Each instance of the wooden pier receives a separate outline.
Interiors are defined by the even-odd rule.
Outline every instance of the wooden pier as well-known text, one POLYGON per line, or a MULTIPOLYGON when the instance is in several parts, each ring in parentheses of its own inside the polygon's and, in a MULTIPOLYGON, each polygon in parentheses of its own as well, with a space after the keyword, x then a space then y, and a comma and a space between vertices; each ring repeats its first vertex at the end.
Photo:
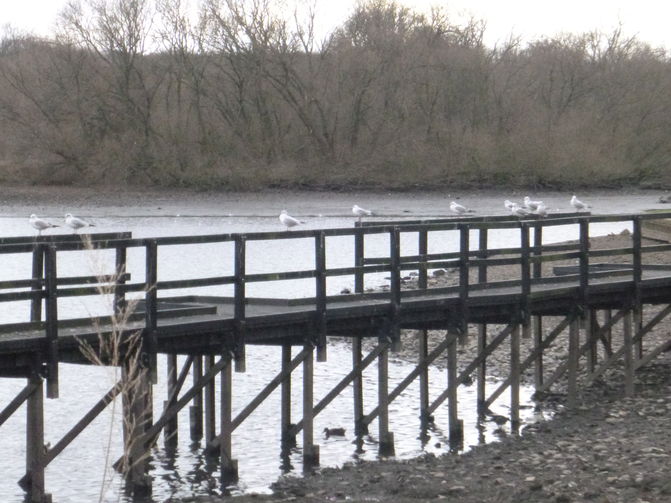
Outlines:
POLYGON ((20 482, 34 503, 50 501, 44 482, 45 469, 119 394, 123 398, 125 456, 116 463, 135 492, 152 490, 147 475, 148 451, 162 433, 167 446, 177 445, 177 413, 189 406, 191 440, 204 442, 205 453, 220 457, 222 485, 237 478, 237 464, 231 441, 233 433, 276 388, 282 390, 278 426, 284 445, 295 445, 299 433, 305 467, 319 465, 319 447, 315 441, 314 420, 336 396, 351 389, 356 433, 362 436, 376 419, 379 453, 393 455, 395 438, 389 427, 389 405, 416 379, 420 385, 420 425, 427 426, 438 407, 448 407, 450 441, 458 442, 462 431, 456 391, 474 375, 477 383, 478 410, 481 415, 506 391, 510 394, 510 420, 515 428, 519 423, 521 372, 533 370, 536 390, 546 392, 561 378, 566 377, 568 406, 575 405, 580 371, 590 383, 615 363, 624 362, 625 394, 634 394, 634 371, 671 347, 671 339, 644 352, 643 338, 671 312, 671 268, 645 261, 647 253, 671 253, 671 244, 642 245, 642 223, 671 217, 668 213, 625 215, 568 215, 526 220, 492 217, 367 223, 350 228, 134 239, 128 234, 0 239, 0 254, 24 254, 33 262, 31 278, 0 282, 0 303, 26 301, 30 322, 0 325, 0 377, 25 379, 26 385, 0 412, 0 426, 26 402, 26 474, 20 482), (123 377, 60 439, 45 447, 43 399, 59 397, 59 364, 63 362, 92 363, 120 366, 123 377), (161 279, 159 253, 164 248, 200 244, 233 246, 231 274, 178 280, 161 279), (248 243, 296 239, 311 240, 313 260, 300 270, 259 273, 246 271, 248 243), (232 372, 254 372, 254 361, 247 361, 246 348, 249 344, 278 346, 278 373, 235 417, 232 408, 232 372), (327 360, 327 337, 335 335, 352 339, 352 370, 323 397, 314 397, 313 363, 327 360), (77 277, 58 275, 58 256, 74 252, 96 253, 111 249, 115 258, 109 274, 77 277), (418 364, 393 390, 388 387, 388 353, 398 348, 402 329, 418 330, 418 364), (298 299, 266 299, 247 296, 247 284, 306 279, 314 282, 314 296, 298 299), (95 320, 60 320, 59 298, 110 295, 109 313, 95 320), (620 221, 632 227, 630 244, 620 249, 590 249, 590 225, 620 221), (506 343, 509 349, 510 374, 495 390, 486 389, 487 357, 506 343), (327 267, 327 241, 334 238, 351 240, 353 252, 351 267, 327 267), (162 412, 151 408, 152 385, 157 381, 157 355, 167 355, 167 395, 162 412), (430 368, 440 356, 446 357, 447 377, 443 393, 436 397, 429 396, 430 368), (555 226, 577 226, 579 239, 572 243, 544 244, 543 231, 555 226), (170 290, 232 284, 232 296, 170 296, 170 290), (363 403, 362 372, 377 362, 378 393, 374 404, 363 403), (546 368, 543 352, 567 331, 566 358, 555 368, 546 368), (291 406, 292 371, 303 366, 301 418, 291 406), (459 237, 456 250, 428 251, 435 235, 449 230, 459 237), (351 294, 327 295, 329 277, 350 276, 355 287, 351 294), (457 346, 468 337, 477 337, 478 355, 471 361, 458 363, 457 346), (500 248, 489 247, 489 236, 502 230, 519 236, 519 246, 500 248), (383 256, 367 257, 365 240, 384 235, 389 247, 383 256), (366 280, 373 273, 386 273, 390 279, 386 291, 368 291, 366 280), (139 248, 144 255, 143 275, 128 271, 128 253, 139 248), (452 282, 433 287, 429 270, 456 270, 452 282), (427 339, 429 329, 445 331, 443 341, 429 353, 427 339), (417 239, 417 253, 403 254, 401 237, 417 239), (493 279, 492 272, 503 266, 516 271, 511 277, 493 279), (520 350, 520 338, 533 338, 533 349, 526 355, 520 350), (547 265, 570 261, 570 266, 547 275, 547 265), (415 271, 417 281, 410 286, 402 280, 407 271, 415 271), (369 338, 376 344, 364 355, 361 340, 369 338), (220 403, 215 404, 215 378, 220 377, 220 403), (622 338, 613 335, 615 324, 622 324, 622 338), (182 368, 177 367, 177 355, 187 355, 182 368), (604 265, 617 258, 619 265, 604 265), (292 357, 295 345, 302 349, 292 357))

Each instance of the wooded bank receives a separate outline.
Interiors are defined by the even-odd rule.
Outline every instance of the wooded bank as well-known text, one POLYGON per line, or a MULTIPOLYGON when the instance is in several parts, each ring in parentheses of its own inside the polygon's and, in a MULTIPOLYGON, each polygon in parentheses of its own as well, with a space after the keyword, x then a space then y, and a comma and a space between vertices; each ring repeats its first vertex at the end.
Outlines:
POLYGON ((671 149, 671 68, 668 55, 616 30, 611 33, 583 33, 539 40, 524 45, 514 37, 494 48, 484 45, 485 23, 476 19, 456 24, 439 9, 425 16, 387 0, 365 1, 323 41, 314 37, 315 18, 308 13, 279 10, 272 0, 201 0, 199 20, 188 17, 184 6, 173 0, 85 0, 61 13, 58 34, 49 40, 7 32, 0 42, 0 180, 14 180, 19 176, 38 183, 188 186, 212 188, 252 189, 268 187, 375 187, 396 188, 497 185, 545 187, 608 186, 671 183, 668 166, 671 149))

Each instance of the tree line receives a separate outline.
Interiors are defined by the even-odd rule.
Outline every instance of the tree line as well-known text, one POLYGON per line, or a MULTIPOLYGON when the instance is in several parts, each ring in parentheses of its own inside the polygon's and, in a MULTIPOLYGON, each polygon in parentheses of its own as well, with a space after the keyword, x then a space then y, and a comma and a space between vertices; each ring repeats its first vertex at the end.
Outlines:
POLYGON ((285 12, 270 0, 201 0, 196 19, 180 0, 82 0, 70 2, 60 15, 57 34, 48 39, 6 32, 0 42, 0 180, 47 184, 133 184, 243 189, 274 187, 344 188, 353 187, 406 189, 452 186, 517 186, 540 187, 617 186, 628 184, 669 184, 671 149, 671 65, 665 51, 624 35, 620 27, 607 34, 595 32, 547 37, 524 44, 514 36, 492 48, 484 45, 485 22, 475 19, 455 23, 439 8, 426 15, 389 0, 361 1, 343 23, 322 40, 315 35, 315 16, 308 10, 285 12))

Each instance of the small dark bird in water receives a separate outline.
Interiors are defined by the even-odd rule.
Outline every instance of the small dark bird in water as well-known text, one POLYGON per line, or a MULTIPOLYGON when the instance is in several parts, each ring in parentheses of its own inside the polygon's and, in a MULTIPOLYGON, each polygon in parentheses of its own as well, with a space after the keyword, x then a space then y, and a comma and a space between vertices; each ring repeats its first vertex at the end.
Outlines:
POLYGON ((502 425, 506 423, 508 420, 505 416, 494 414, 492 416, 491 414, 491 419, 494 423, 498 425, 502 425))
POLYGON ((345 436, 345 428, 339 427, 335 427, 337 428, 324 428, 324 433, 326 438, 330 437, 331 436, 345 436))

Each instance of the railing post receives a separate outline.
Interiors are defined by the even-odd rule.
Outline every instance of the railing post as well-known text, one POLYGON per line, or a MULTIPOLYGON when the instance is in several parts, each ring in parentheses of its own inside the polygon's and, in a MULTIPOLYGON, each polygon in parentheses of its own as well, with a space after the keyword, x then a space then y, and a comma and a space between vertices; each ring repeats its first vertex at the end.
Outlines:
POLYGON ((123 287, 126 280, 127 258, 127 248, 124 246, 120 246, 116 248, 115 257, 115 264, 116 272, 114 290, 114 303, 113 307, 115 315, 119 315, 126 306, 125 297, 125 291, 123 287))
POLYGON ((326 256, 325 235, 324 231, 320 231, 315 236, 315 254, 316 306, 316 335, 317 361, 320 362, 326 361, 327 352, 326 339, 326 330, 327 326, 326 311, 326 256))
POLYGON ((580 248, 579 264, 580 268, 580 288, 579 286, 580 296, 579 302, 580 308, 580 314, 582 318, 587 309, 588 298, 589 272, 589 221, 585 218, 581 219, 579 224, 580 248))
POLYGON ((458 224, 460 235, 460 252, 459 275, 459 292, 460 304, 459 323, 455 326, 459 331, 461 341, 464 341, 467 335, 468 318, 469 277, 470 261, 469 257, 470 249, 470 228, 467 223, 458 224))
POLYGON ((428 286, 428 266, 427 262, 428 248, 428 231, 424 229, 419 231, 418 242, 419 261, 420 261, 418 276, 418 289, 426 289, 428 286))
POLYGON ((42 299, 44 272, 44 256, 45 250, 44 245, 36 244, 33 250, 32 265, 32 275, 33 283, 31 290, 35 292, 31 300, 31 313, 30 321, 33 322, 41 321, 42 307, 42 299))
POLYGON ((364 293, 364 256, 365 252, 363 228, 358 221, 355 225, 354 244, 355 262, 355 266, 357 269, 355 273, 355 282, 354 289, 355 293, 364 293))
POLYGON ((234 262, 234 304, 235 336, 234 350, 235 368, 235 372, 245 372, 246 368, 246 351, 245 347, 246 329, 246 284, 245 280, 246 274, 246 235, 236 235, 235 239, 234 262))
POLYGON ((51 245, 46 248, 45 259, 45 279, 46 301, 45 309, 46 323, 47 355, 47 377, 46 396, 49 398, 57 398, 59 394, 58 363, 58 319, 57 296, 57 257, 55 245, 51 245))
POLYGON ((400 262, 400 230, 397 225, 389 232, 390 246, 390 260, 391 286, 390 290, 391 298, 391 333, 392 351, 398 351, 400 343, 400 322, 401 300, 401 285, 400 262))
POLYGON ((528 223, 524 222, 521 225, 521 256, 520 260, 521 270, 522 292, 522 304, 520 307, 520 319, 522 327, 522 337, 526 339, 530 337, 529 298, 531 291, 530 245, 530 228, 528 223))
MULTIPOLYGON (((633 301, 633 315, 634 335, 638 334, 642 328, 643 323, 642 316, 642 300, 641 292, 642 270, 642 222, 640 216, 636 216, 633 220, 632 245, 633 249, 633 255, 632 259, 634 288, 633 301)), ((637 357, 642 359, 643 353, 643 340, 641 336, 638 341, 637 346, 637 357)))
POLYGON ((155 240, 151 240, 146 244, 145 299, 145 330, 143 336, 143 364, 147 366, 150 370, 151 383, 157 383, 157 343, 156 339, 157 319, 157 292, 156 287, 158 274, 157 269, 158 265, 157 248, 157 244, 155 240))

